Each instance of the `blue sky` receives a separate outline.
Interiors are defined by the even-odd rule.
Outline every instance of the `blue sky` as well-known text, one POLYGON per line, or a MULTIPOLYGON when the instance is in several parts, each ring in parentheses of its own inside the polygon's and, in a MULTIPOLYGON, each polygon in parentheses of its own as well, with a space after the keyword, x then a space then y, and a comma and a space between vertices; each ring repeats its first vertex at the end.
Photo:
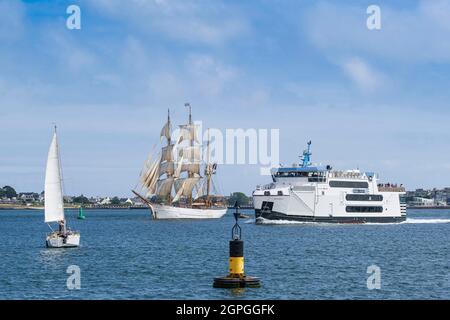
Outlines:
MULTIPOLYGON (((205 126, 223 129, 230 128, 280 129, 280 162, 288 164, 297 161, 306 141, 313 140, 313 160, 343 169, 356 168, 378 172, 385 181, 403 183, 409 188, 450 186, 449 140, 450 98, 450 1, 326 1, 178 1, 160 0, 32 1, 0 0, 0 135, 0 185, 10 184, 22 191, 42 191, 45 164, 53 123, 59 126, 66 192, 70 194, 105 195, 129 195, 147 154, 157 142, 167 109, 171 108, 174 122, 180 123, 186 119, 185 101, 192 103, 195 119, 202 120, 205 126), (366 28, 366 8, 373 3, 381 7, 382 30, 371 31, 366 28), (79 5, 82 13, 82 30, 66 29, 66 7, 71 4, 79 5)), ((255 185, 268 182, 268 177, 259 175, 259 165, 225 165, 219 168, 218 182, 221 192, 243 191, 249 194, 255 185)))

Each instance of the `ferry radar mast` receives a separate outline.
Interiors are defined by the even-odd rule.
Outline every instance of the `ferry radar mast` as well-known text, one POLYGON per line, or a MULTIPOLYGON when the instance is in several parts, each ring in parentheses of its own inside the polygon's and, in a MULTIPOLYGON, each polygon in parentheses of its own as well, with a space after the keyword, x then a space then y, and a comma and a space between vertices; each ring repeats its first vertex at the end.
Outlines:
POLYGON ((310 151, 311 143, 311 139, 307 144, 307 149, 303 151, 303 155, 301 158, 302 164, 301 162, 301 167, 307 167, 311 165, 311 157, 312 153, 310 151))

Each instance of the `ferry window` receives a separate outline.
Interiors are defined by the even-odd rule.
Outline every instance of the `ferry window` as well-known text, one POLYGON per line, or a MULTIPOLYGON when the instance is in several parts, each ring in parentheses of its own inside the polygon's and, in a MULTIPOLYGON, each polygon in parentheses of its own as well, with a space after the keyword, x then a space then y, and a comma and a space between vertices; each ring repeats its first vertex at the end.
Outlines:
POLYGON ((262 202, 261 211, 265 212, 269 212, 272 211, 273 206, 273 202, 262 201, 264 202, 262 202))
POLYGON ((400 196, 400 204, 406 204, 406 197, 402 196, 400 196))
POLYGON ((345 188, 368 188, 368 183, 364 181, 338 181, 334 180, 329 182, 330 187, 345 188))
POLYGON ((278 191, 277 195, 278 194, 280 196, 284 195, 283 194, 283 192, 282 191, 278 191))
POLYGON ((308 177, 308 182, 326 182, 326 179, 323 177, 310 177, 309 179, 308 177))
POLYGON ((270 191, 265 191, 264 194, 264 196, 270 196, 270 191))
POLYGON ((376 195, 358 194, 347 194, 346 196, 346 200, 349 201, 383 201, 383 196, 381 195, 376 195))
POLYGON ((346 208, 346 212, 351 213, 378 213, 383 212, 383 207, 379 206, 347 206, 346 208))

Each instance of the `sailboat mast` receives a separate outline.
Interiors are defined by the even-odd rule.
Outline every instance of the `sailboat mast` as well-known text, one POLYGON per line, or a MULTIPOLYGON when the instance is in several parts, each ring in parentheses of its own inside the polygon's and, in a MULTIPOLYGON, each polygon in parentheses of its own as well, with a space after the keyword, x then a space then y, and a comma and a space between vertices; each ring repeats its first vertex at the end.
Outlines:
MULTIPOLYGON (((63 183, 61 165, 61 159, 59 149, 59 145, 57 137, 57 127, 55 124, 54 129, 54 131, 56 139, 56 152, 59 164, 59 168, 58 169, 60 177, 61 192, 62 196, 62 201, 64 207, 64 196, 63 183)), ((59 224, 62 228, 62 230, 64 234, 66 233, 66 229, 65 216, 64 216, 63 220, 60 221, 59 224)))

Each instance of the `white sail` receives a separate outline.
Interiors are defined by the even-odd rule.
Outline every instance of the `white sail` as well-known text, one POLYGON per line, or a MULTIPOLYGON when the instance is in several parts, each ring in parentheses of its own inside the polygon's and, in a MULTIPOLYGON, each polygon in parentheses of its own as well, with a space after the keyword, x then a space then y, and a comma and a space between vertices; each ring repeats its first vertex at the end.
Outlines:
POLYGON ((156 188, 156 183, 158 179, 159 176, 158 176, 160 164, 160 157, 157 157, 157 158, 154 162, 149 165, 150 161, 146 164, 141 179, 142 186, 147 190, 147 195, 150 195, 154 193, 156 188))
POLYGON ((182 195, 183 189, 183 185, 184 179, 176 179, 175 182, 174 187, 175 185, 176 194, 174 198, 172 199, 172 203, 174 203, 178 201, 182 195))
POLYGON ((181 142, 186 140, 194 142, 199 142, 197 138, 197 126, 194 124, 187 124, 185 125, 180 125, 179 135, 178 139, 178 143, 182 143, 181 142))
POLYGON ((175 178, 179 178, 182 171, 183 159, 182 157, 179 163, 178 161, 178 163, 176 169, 173 175, 175 178))
POLYGON ((165 137, 168 141, 171 138, 170 133, 170 122, 167 122, 161 130, 160 137, 165 137))
POLYGON ((184 147, 179 149, 179 157, 182 157, 186 159, 190 159, 188 160, 192 162, 198 161, 201 161, 201 147, 199 146, 187 146, 189 147, 184 147))
POLYGON ((178 185, 178 189, 176 195, 173 200, 172 202, 174 202, 178 201, 181 196, 192 196, 192 191, 194 187, 198 182, 200 178, 201 177, 193 177, 191 178, 179 179, 176 181, 176 185, 178 185))
POLYGON ((196 196, 194 197, 194 201, 195 200, 208 194, 206 192, 205 190, 205 186, 207 182, 207 180, 206 179, 202 179, 196 186, 196 196))
POLYGON ((58 144, 56 132, 55 131, 49 150, 46 168, 45 183, 45 222, 56 222, 64 220, 64 212, 63 197, 60 165, 58 144))
POLYGON ((192 122, 192 118, 190 105, 186 104, 189 108, 189 122, 179 126, 179 130, 175 131, 175 137, 172 141, 170 133, 171 129, 169 112, 166 123, 160 133, 161 140, 167 140, 161 146, 161 155, 157 163, 147 162, 141 176, 141 185, 147 192, 142 198, 148 205, 152 213, 153 218, 158 219, 191 218, 221 218, 225 213, 227 208, 216 208, 217 204, 207 201, 194 203, 193 200, 205 195, 205 191, 209 191, 211 181, 210 176, 214 170, 211 166, 204 172, 208 174, 208 185, 202 176, 203 171, 202 147, 198 140, 199 127, 192 122), (178 206, 172 205, 181 199, 186 200, 178 206), (155 195, 159 197, 151 200, 145 199, 155 195), (157 205, 154 201, 162 202, 157 205))
POLYGON ((173 175, 174 173, 175 167, 173 162, 167 161, 164 162, 160 164, 159 172, 159 176, 164 175, 162 174, 173 175))
POLYGON ((186 171, 192 174, 196 174, 200 175, 200 163, 184 163, 183 165, 182 163, 181 171, 186 171))
POLYGON ((174 184, 174 179, 171 177, 163 180, 159 180, 157 183, 157 192, 156 190, 157 195, 162 196, 166 196, 170 195, 172 188, 173 182, 174 184))
POLYGON ((184 178, 179 178, 174 180, 174 184, 175 194, 177 194, 180 190, 182 188, 184 180, 186 179, 184 178))
POLYGON ((172 144, 167 146, 166 146, 162 148, 162 152, 161 161, 173 161, 173 151, 174 145, 172 144))
POLYGON ((141 169, 140 180, 141 184, 145 186, 147 180, 150 174, 151 169, 154 165, 154 162, 152 162, 152 158, 150 154, 145 162, 142 171, 141 169))

